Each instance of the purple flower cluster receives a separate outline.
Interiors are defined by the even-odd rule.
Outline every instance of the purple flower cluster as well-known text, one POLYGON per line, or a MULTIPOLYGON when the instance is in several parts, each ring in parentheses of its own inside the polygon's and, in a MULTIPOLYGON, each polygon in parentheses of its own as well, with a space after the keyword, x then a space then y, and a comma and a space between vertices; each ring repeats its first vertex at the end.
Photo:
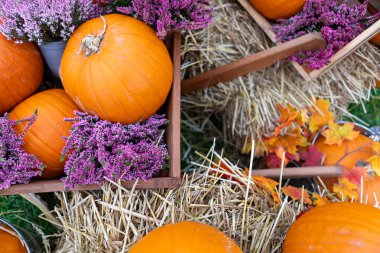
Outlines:
POLYGON ((273 26, 273 29, 276 34, 279 41, 283 42, 288 41, 306 34, 313 32, 321 32, 323 37, 327 43, 326 49, 314 51, 307 51, 301 52, 291 57, 291 59, 312 69, 319 69, 328 64, 331 57, 361 33, 378 19, 380 15, 371 16, 367 16, 367 10, 368 0, 361 4, 350 4, 347 0, 340 4, 335 0, 307 0, 302 11, 295 16, 284 20, 279 20, 279 24, 273 26))
POLYGON ((64 40, 68 40, 76 27, 87 20, 100 15, 102 10, 97 4, 93 4, 91 0, 4 0, 0 0, 0 32, 8 38, 18 39, 21 43, 23 40, 34 41, 39 44, 55 41, 64 40))
MULTIPOLYGON (((211 22, 212 8, 209 0, 196 0, 198 1, 190 0, 108 0, 108 4, 119 12, 136 17, 157 30, 157 36, 163 39, 171 31, 185 29, 191 30, 205 28, 211 22)), ((107 0, 97 0, 103 3, 107 0)))
POLYGON ((70 136, 66 138, 66 144, 63 150, 63 159, 67 158, 64 170, 67 176, 64 180, 65 187, 68 191, 80 184, 102 184, 104 177, 115 181, 120 180, 129 180, 138 179, 147 180, 161 170, 165 168, 168 157, 168 153, 163 138, 163 126, 168 123, 164 115, 154 115, 144 122, 128 125, 124 125, 101 120, 96 116, 92 116, 85 113, 75 112, 77 118, 65 120, 74 122, 73 126, 70 132, 70 136))
POLYGON ((27 153, 22 147, 24 145, 23 138, 26 132, 34 122, 36 119, 36 115, 34 115, 29 118, 21 121, 24 122, 28 122, 23 133, 18 136, 13 127, 17 124, 22 122, 17 122, 8 118, 7 113, 2 117, 0 117, 0 190, 9 188, 12 184, 28 184, 31 178, 36 176, 41 175, 44 165, 33 155, 27 153))

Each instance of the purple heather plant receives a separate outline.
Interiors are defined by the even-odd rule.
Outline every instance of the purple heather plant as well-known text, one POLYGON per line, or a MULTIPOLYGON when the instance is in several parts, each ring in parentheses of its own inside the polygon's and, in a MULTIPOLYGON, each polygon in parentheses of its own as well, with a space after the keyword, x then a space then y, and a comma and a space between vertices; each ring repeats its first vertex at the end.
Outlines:
POLYGON ((372 16, 367 16, 367 10, 368 0, 361 4, 350 4, 347 0, 340 4, 335 0, 307 0, 302 11, 298 14, 288 19, 280 20, 278 24, 274 25, 273 29, 276 34, 279 41, 285 42, 312 32, 322 32, 322 37, 326 40, 327 44, 325 49, 314 51, 307 51, 301 52, 289 58, 312 69, 319 69, 328 64, 331 57, 356 37, 377 20, 380 18, 379 14, 372 16))
POLYGON ((125 14, 130 15, 143 21, 154 28, 157 32, 157 36, 162 39, 166 37, 169 31, 187 29, 189 30, 205 28, 210 23, 213 9, 211 6, 211 0, 196 0, 198 1, 190 0, 95 0, 102 4, 107 4, 115 11, 125 14))
POLYGON ((22 147, 24 144, 23 137, 27 131, 36 120, 36 114, 30 117, 21 121, 15 121, 9 118, 7 114, 0 118, 0 190, 9 188, 12 184, 28 184, 31 178, 36 176, 41 175, 44 165, 33 155, 26 152, 22 147), (17 124, 23 122, 27 122, 23 133, 19 135, 15 132, 14 127, 17 124))
POLYGON ((73 126, 70 132, 70 136, 66 138, 66 144, 62 153, 62 159, 67 158, 64 170, 67 176, 63 179, 66 190, 72 190, 76 185, 83 184, 101 184, 105 177, 114 181, 139 179, 146 180, 152 177, 158 172, 167 166, 168 152, 162 137, 163 133, 163 126, 168 123, 164 115, 154 115, 144 122, 127 125, 100 120, 97 116, 92 116, 85 113, 75 112, 76 118, 66 119, 66 121, 74 122, 73 126))
POLYGON ((0 19, 3 23, 0 23, 0 33, 4 34, 9 39, 15 39, 19 42, 26 41, 33 41, 40 45, 48 42, 64 40, 68 40, 75 28, 86 20, 99 16, 103 9, 97 5, 92 3, 92 0, 4 0, 0 0, 0 19))

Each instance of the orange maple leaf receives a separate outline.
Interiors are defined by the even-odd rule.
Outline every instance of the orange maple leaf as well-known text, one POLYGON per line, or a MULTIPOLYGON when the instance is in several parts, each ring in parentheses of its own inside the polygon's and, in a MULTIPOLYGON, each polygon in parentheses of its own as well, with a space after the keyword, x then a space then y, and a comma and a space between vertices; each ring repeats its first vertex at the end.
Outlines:
MULTIPOLYGON (((277 191, 276 188, 279 183, 277 181, 261 176, 252 176, 253 181, 260 187, 270 192, 275 202, 279 202, 279 196, 277 191)), ((248 175, 249 171, 247 168, 245 171, 246 175, 248 175)))
POLYGON ((277 108, 280 114, 278 121, 282 124, 289 122, 295 122, 300 126, 304 125, 308 119, 307 115, 307 111, 306 108, 305 108, 300 111, 295 108, 288 103, 286 107, 281 106, 283 105, 277 104, 277 108))
POLYGON ((276 149, 275 153, 278 158, 282 161, 282 160, 284 156, 284 166, 286 166, 289 162, 289 161, 286 157, 286 152, 284 148, 282 147, 280 147, 276 149))
POLYGON ((310 108, 311 116, 310 114, 309 123, 309 128, 312 134, 318 131, 326 125, 327 125, 330 120, 334 121, 334 116, 332 112, 329 110, 330 106, 330 102, 327 100, 322 99, 318 99, 316 102, 315 107, 310 108))
POLYGON ((357 131, 354 131, 354 123, 346 123, 342 125, 337 124, 333 121, 329 121, 328 125, 328 129, 324 130, 321 134, 326 138, 324 143, 328 145, 332 145, 337 144, 341 146, 344 140, 353 140, 359 136, 361 132, 357 131))
POLYGON ((356 166, 350 169, 348 168, 344 168, 343 171, 343 177, 348 179, 349 181, 353 183, 359 187, 361 183, 361 179, 363 176, 363 181, 366 177, 367 173, 367 168, 363 167, 358 167, 356 166))
POLYGON ((349 198, 357 198, 358 196, 358 191, 357 193, 358 186, 355 184, 351 182, 346 178, 343 177, 338 179, 338 184, 334 184, 333 188, 333 192, 343 195, 344 198, 348 197, 349 198))
POLYGON ((309 193, 306 190, 302 189, 292 186, 285 186, 281 188, 282 192, 287 196, 288 196, 294 200, 299 200, 303 199, 303 203, 311 205, 312 203, 309 193))
POLYGON ((372 144, 372 149, 375 153, 380 155, 380 142, 373 141, 372 144))
POLYGON ((316 193, 314 193, 312 194, 313 200, 313 205, 315 206, 319 206, 330 203, 330 201, 325 197, 323 197, 316 193))
POLYGON ((270 152, 274 152, 279 148, 281 147, 285 149, 285 151, 293 155, 297 153, 299 147, 305 147, 309 145, 309 143, 307 139, 302 135, 301 129, 297 127, 290 130, 286 133, 287 134, 272 137, 265 140, 264 141, 268 148, 270 152))
POLYGON ((376 154, 377 155, 371 156, 369 159, 365 160, 371 164, 371 168, 379 177, 380 175, 380 155, 376 154))

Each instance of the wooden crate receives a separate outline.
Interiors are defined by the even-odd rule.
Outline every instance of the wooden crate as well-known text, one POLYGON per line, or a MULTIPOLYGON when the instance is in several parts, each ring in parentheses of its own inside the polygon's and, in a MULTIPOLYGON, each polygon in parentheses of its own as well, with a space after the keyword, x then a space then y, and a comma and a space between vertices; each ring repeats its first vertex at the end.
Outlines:
MULTIPOLYGON (((340 62, 348 56, 360 46, 369 40, 377 34, 380 30, 380 20, 379 20, 367 29, 338 52, 330 59, 330 63, 322 68, 317 70, 313 70, 307 69, 296 62, 291 62, 294 67, 300 74, 303 77, 307 80, 310 80, 318 77, 322 75, 340 62)), ((274 43, 277 43, 276 36, 272 30, 272 26, 269 20, 268 20, 263 16, 252 6, 248 0, 237 0, 241 5, 250 15, 266 34, 274 43)))
MULTIPOLYGON (((181 184, 180 163, 180 101, 181 91, 180 68, 181 61, 180 56, 181 38, 179 33, 175 33, 170 36, 166 42, 166 44, 172 57, 174 69, 174 76, 172 88, 163 109, 165 110, 169 121, 170 121, 166 129, 166 141, 170 157, 169 164, 169 175, 164 177, 155 177, 145 181, 139 180, 135 188, 145 189, 172 188, 179 186, 181 184)), ((59 179, 52 179, 48 180, 34 180, 27 184, 14 185, 7 189, 0 191, 0 195, 36 193, 60 191, 64 191, 64 183, 59 179)), ((100 189, 101 185, 80 185, 73 190, 93 190, 100 189)), ((127 188, 132 188, 137 181, 127 181, 122 183, 123 186, 127 188)))

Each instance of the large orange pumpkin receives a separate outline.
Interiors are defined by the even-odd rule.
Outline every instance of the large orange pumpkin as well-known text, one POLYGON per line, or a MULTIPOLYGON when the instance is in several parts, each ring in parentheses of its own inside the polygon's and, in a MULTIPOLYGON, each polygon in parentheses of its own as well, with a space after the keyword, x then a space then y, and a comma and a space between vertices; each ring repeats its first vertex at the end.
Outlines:
POLYGON ((380 210, 370 206, 356 203, 343 202, 339 203, 332 203, 317 207, 305 213, 298 219, 292 225, 286 236, 283 248, 283 253, 308 253, 306 252, 321 253, 335 252, 344 253, 355 253, 359 252, 372 253, 378 253, 380 248, 380 210))
POLYGON ((80 26, 69 40, 62 59, 60 73, 65 90, 70 96, 83 110, 93 114, 97 114, 100 118, 113 122, 120 122, 124 124, 134 123, 140 120, 145 120, 157 111, 164 103, 170 90, 173 77, 173 66, 167 49, 164 44, 150 27, 135 18, 117 14, 110 14, 103 17, 90 20, 80 26), (79 53, 83 39, 90 43, 83 47, 83 51, 79 53), (92 34, 98 36, 99 43, 87 36, 92 34), (106 24, 105 33, 101 32, 106 24))
MULTIPOLYGON (((26 247, 24 247, 19 238, 13 235, 2 229, 0 229, 0 252, 3 253, 27 253, 27 251, 26 247)), ((0 224, 0 226, 1 226, 11 231, 13 229, 9 227, 2 224, 0 224)))
MULTIPOLYGON (((63 120, 66 118, 70 118, 74 117, 73 111, 79 109, 66 93, 61 89, 51 89, 36 94, 25 100, 13 109, 10 114, 10 118, 16 120, 20 120, 31 116, 37 109, 37 119, 27 132, 24 138, 25 143, 24 147, 27 152, 35 155, 41 162, 47 166, 44 171, 42 177, 45 178, 52 178, 61 175, 63 172, 64 162, 60 162, 61 152, 66 142, 61 138, 68 135, 72 124, 63 120)), ((20 133, 24 130, 25 124, 17 124, 16 131, 20 133)))
POLYGON ((290 0, 292 1, 286 0, 250 0, 250 2, 257 11, 258 11, 265 17, 272 20, 283 19, 288 18, 296 14, 301 11, 306 1, 307 0, 290 0))
MULTIPOLYGON (((324 165, 331 166, 335 165, 339 165, 347 169, 351 169, 355 166, 358 161, 365 161, 373 155, 373 152, 371 147, 372 141, 371 139, 363 135, 359 135, 354 141, 344 140, 341 146, 337 145, 330 145, 324 144, 325 139, 322 135, 316 141, 315 145, 319 151, 325 154, 325 161, 324 165)), ((337 182, 337 178, 325 178, 324 182, 329 190, 332 190, 333 184, 337 182)))
POLYGON ((37 89, 41 82, 43 77, 43 61, 37 47, 32 43, 15 44, 14 41, 7 40, 0 32, 0 115, 8 111, 24 99, 32 94, 37 89))
POLYGON ((139 241, 130 249, 129 253, 209 253, 242 253, 241 249, 237 246, 235 242, 220 231, 210 226, 195 222, 189 222, 187 221, 163 226, 151 232, 139 241))

